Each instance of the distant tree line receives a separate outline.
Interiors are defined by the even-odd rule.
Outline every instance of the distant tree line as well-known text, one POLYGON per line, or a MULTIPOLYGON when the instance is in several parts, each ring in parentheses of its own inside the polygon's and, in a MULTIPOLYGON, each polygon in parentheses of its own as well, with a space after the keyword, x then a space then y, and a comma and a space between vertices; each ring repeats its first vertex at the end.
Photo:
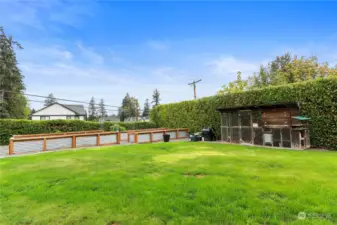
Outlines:
POLYGON ((238 92, 252 89, 285 84, 293 83, 315 79, 322 78, 337 76, 337 64, 333 66, 329 66, 328 62, 320 63, 318 62, 318 58, 314 56, 310 57, 299 57, 296 55, 291 56, 290 52, 278 57, 266 65, 261 65, 259 71, 250 76, 246 79, 243 79, 241 72, 238 71, 236 80, 232 81, 225 85, 223 87, 217 94, 222 94, 238 92))

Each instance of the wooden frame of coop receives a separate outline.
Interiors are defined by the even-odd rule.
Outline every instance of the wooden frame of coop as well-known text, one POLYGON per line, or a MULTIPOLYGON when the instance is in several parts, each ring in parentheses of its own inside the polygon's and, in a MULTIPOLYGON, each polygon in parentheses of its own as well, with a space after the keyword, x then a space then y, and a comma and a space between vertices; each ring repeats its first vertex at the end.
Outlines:
POLYGON ((258 105, 251 106, 217 108, 221 116, 221 140, 225 142, 234 143, 248 144, 278 147, 298 149, 305 149, 310 147, 310 137, 308 125, 309 118, 300 115, 300 111, 297 103, 284 103, 280 104, 258 105))

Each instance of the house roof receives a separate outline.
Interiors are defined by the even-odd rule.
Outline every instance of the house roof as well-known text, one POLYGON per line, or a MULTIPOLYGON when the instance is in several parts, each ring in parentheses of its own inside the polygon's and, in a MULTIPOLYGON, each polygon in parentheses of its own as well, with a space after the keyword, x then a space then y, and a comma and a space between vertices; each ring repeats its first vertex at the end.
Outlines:
POLYGON ((86 112, 83 105, 75 104, 70 105, 66 104, 62 104, 55 102, 57 103, 54 103, 48 106, 44 107, 39 110, 38 110, 34 113, 32 115, 36 114, 36 113, 41 111, 55 104, 61 105, 62 106, 73 112, 78 115, 85 116, 86 116, 86 112))
POLYGON ((72 111, 73 111, 77 114, 82 115, 86 115, 86 112, 83 105, 73 104, 70 105, 66 104, 59 104, 62 105, 71 110, 72 111))

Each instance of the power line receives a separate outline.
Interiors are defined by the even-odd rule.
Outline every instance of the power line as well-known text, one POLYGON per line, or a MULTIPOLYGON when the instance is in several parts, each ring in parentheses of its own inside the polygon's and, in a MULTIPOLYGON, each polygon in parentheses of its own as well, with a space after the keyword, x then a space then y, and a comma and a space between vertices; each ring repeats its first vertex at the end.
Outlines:
MULTIPOLYGON (((87 102, 75 100, 65 99, 58 98, 54 98, 54 99, 62 101, 75 102, 75 103, 90 104, 87 102)), ((24 95, 33 97, 46 98, 50 98, 47 96, 35 95, 33 94, 21 93, 24 95)), ((105 103, 104 106, 118 108, 120 108, 120 106, 106 105, 105 103)), ((3 92, 15 93, 19 94, 20 92, 9 91, 5 91, 3 92)), ((97 103, 95 103, 95 105, 100 105, 97 103)))
MULTIPOLYGON (((105 109, 105 111, 113 112, 117 112, 121 111, 122 112, 129 112, 133 110, 129 109, 124 109, 120 107, 119 109, 105 109)), ((45 103, 44 101, 37 100, 25 98, 28 99, 26 100, 30 102, 45 103)), ((139 109, 138 111, 139 113, 144 111, 143 109, 139 109)), ((10 99, 10 97, 3 97, 6 99, 10 99)), ((86 102, 82 103, 85 104, 90 105, 90 103, 84 103, 86 102)), ((69 100, 67 101, 71 101, 73 100, 69 100)), ((98 105, 100 104, 96 104, 94 105, 98 105)), ((88 107, 87 105, 86 107, 88 107)))

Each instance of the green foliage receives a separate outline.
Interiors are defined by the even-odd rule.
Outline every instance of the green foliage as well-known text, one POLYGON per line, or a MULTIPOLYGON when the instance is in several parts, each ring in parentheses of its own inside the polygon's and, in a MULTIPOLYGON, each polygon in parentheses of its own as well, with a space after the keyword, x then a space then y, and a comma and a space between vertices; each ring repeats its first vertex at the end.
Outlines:
POLYGON ((97 117, 97 110, 95 101, 94 97, 92 97, 89 103, 88 110, 88 120, 93 121, 95 121, 97 117))
POLYGON ((22 49, 21 45, 17 42, 10 36, 7 36, 2 27, 0 27, 0 118, 16 118, 21 119, 25 118, 26 114, 25 110, 27 105, 27 101, 22 92, 25 88, 23 80, 23 76, 20 71, 17 65, 18 63, 16 57, 15 48, 22 49))
POLYGON ((104 99, 101 99, 98 107, 98 114, 99 118, 105 118, 107 115, 106 109, 105 108, 104 99))
POLYGON ((110 129, 112 131, 116 131, 117 132, 122 131, 120 132, 126 131, 126 128, 118 124, 115 124, 111 126, 110 129))
POLYGON ((151 120, 155 122, 158 127, 181 128, 189 128, 192 132, 199 131, 202 127, 209 126, 214 128, 218 139, 220 136, 220 116, 216 109, 220 107, 240 106, 251 105, 269 104, 281 102, 298 102, 300 106, 301 114, 311 118, 310 124, 311 134, 311 142, 313 146, 331 148, 337 149, 337 78, 321 79, 316 80, 278 86, 274 86, 231 94, 208 97, 197 100, 163 105, 158 106, 151 110, 151 120))
POLYGON ((143 112, 142 116, 144 117, 148 117, 150 113, 150 106, 149 99, 146 99, 145 103, 144 104, 143 112))
POLYGON ((139 116, 139 113, 140 109, 138 99, 134 97, 130 97, 129 93, 127 93, 125 97, 123 99, 121 108, 119 112, 120 120, 123 121, 127 118, 131 117, 135 117, 139 116))
POLYGON ((150 103, 153 103, 153 107, 158 106, 160 103, 160 99, 161 101, 160 97, 160 93, 158 89, 155 89, 153 92, 152 98, 153 98, 152 102, 150 103))
POLYGON ((56 100, 53 94, 51 92, 48 96, 48 98, 46 98, 44 102, 44 106, 49 106, 57 102, 56 101, 56 100))
POLYGON ((230 84, 226 85, 223 85, 223 89, 219 91, 218 90, 218 94, 221 94, 234 93, 243 91, 247 89, 248 83, 247 81, 242 79, 241 72, 237 72, 237 79, 234 81, 228 83, 230 84))
POLYGON ((292 56, 289 52, 281 56, 277 56, 275 60, 272 61, 265 66, 260 65, 260 70, 258 74, 254 74, 253 76, 248 78, 249 88, 259 88, 274 85, 279 85, 299 82, 322 78, 331 77, 337 77, 337 67, 330 67, 328 63, 319 63, 318 58, 313 56, 311 57, 297 57, 296 55, 292 56))
MULTIPOLYGON (((68 132, 90 130, 96 130, 101 129, 103 123, 96 122, 76 120, 52 120, 40 121, 24 120, 4 119, 0 119, 0 145, 5 145, 9 143, 9 139, 12 135, 29 134, 49 133, 60 132, 68 132)), ((104 122, 103 126, 105 131, 110 131, 110 127, 115 124, 116 124, 129 130, 139 129, 154 128, 156 127, 155 123, 151 122, 123 122, 119 123, 113 122, 104 122)))

